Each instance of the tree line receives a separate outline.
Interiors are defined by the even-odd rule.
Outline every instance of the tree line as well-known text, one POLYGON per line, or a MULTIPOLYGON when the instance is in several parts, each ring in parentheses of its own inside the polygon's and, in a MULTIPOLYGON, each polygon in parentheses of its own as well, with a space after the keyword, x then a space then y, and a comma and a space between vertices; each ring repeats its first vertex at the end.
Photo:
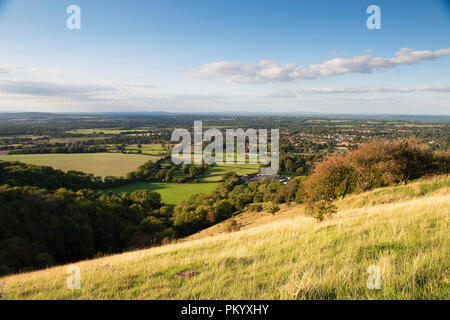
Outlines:
POLYGON ((185 183, 189 182, 201 176, 210 166, 203 162, 201 165, 189 165, 185 164, 181 165, 168 164, 167 161, 170 157, 166 157, 155 162, 150 161, 138 167, 136 171, 129 172, 126 176, 126 180, 130 182, 162 182, 185 183), (176 170, 185 175, 183 177, 175 177, 176 170))
POLYGON ((167 159, 165 158, 155 162, 149 161, 141 166, 135 171, 130 172, 124 177, 108 176, 104 178, 78 171, 71 170, 66 173, 46 166, 40 166, 18 162, 0 161, 0 185, 19 186, 34 186, 49 190, 55 190, 59 188, 65 188, 76 191, 82 189, 93 189, 97 190, 117 187, 136 182, 188 182, 198 177, 210 167, 206 165, 192 166, 175 166, 163 167, 162 164, 167 159), (174 178, 174 174, 175 170, 181 170, 187 174, 184 178, 174 178))
MULTIPOLYGON (((28 186, 24 187, 12 187, 4 185, 0 187, 0 274, 31 270, 93 257, 101 252, 106 253, 120 252, 128 248, 149 244, 153 238, 160 235, 148 234, 145 221, 159 215, 162 207, 161 198, 158 193, 146 191, 137 191, 128 195, 110 196, 90 190, 71 191, 64 188, 53 191, 28 186)), ((167 230, 170 237, 171 230, 167 230)))
POLYGON ((101 153, 109 151, 104 145, 94 145, 86 143, 67 143, 65 144, 56 144, 58 145, 48 147, 44 146, 12 150, 9 153, 9 155, 26 154, 59 154, 82 153, 101 153))

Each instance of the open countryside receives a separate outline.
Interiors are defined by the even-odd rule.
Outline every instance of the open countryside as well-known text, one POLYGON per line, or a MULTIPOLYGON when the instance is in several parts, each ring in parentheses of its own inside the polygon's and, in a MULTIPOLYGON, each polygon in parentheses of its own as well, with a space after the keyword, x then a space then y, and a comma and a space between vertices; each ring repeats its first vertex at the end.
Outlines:
POLYGON ((450 204, 450 178, 436 178, 412 183, 407 186, 384 188, 353 196, 338 202, 339 212, 332 220, 321 223, 306 215, 303 206, 283 206, 275 215, 264 210, 259 213, 245 212, 234 218, 241 227, 240 231, 231 232, 226 221, 192 236, 188 240, 151 249, 131 252, 77 263, 83 273, 83 290, 69 291, 64 287, 67 265, 45 270, 2 278, 5 299, 167 299, 400 299, 448 299, 449 256, 447 248, 450 241, 449 226, 450 204), (382 290, 366 290, 367 269, 371 264, 380 266, 382 273, 382 290))
POLYGON ((80 171, 93 174, 97 176, 105 177, 110 176, 124 176, 129 172, 135 170, 138 166, 143 164, 150 160, 155 161, 161 157, 133 154, 103 153, 83 154, 49 154, 27 155, 14 155, 0 156, 0 160, 7 161, 17 161, 25 163, 43 166, 49 166, 67 172, 71 170, 80 171))

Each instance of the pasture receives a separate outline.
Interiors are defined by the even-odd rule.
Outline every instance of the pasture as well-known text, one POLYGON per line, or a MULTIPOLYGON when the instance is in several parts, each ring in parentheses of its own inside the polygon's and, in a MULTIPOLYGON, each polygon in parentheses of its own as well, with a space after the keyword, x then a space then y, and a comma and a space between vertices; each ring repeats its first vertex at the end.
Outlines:
POLYGON ((243 175, 247 174, 256 173, 258 170, 259 164, 223 164, 221 165, 215 165, 211 167, 203 174, 199 177, 199 181, 204 182, 214 182, 223 181, 222 176, 229 172, 234 172, 239 175, 243 175))
POLYGON ((154 191, 160 193, 164 203, 170 205, 175 205, 187 199, 191 196, 200 193, 208 193, 214 190, 221 183, 200 183, 186 184, 164 183, 152 183, 140 182, 116 188, 109 189, 105 191, 110 191, 114 194, 119 194, 124 192, 129 193, 139 190, 145 190, 154 191))
POLYGON ((139 149, 137 145, 131 145, 126 147, 126 150, 136 152, 140 149, 141 150, 143 154, 148 154, 155 155, 166 154, 168 151, 168 149, 162 147, 162 144, 143 144, 141 148, 140 147, 139 149))

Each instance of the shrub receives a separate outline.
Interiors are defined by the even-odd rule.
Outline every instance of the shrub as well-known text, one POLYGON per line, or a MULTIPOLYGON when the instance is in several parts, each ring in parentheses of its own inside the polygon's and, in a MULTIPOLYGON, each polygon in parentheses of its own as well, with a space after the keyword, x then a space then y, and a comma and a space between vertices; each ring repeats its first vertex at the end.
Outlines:
POLYGON ((153 216, 150 216, 142 220, 141 225, 142 231, 148 234, 152 234, 163 231, 165 227, 165 225, 164 221, 153 216))
POLYGON ((450 149, 443 151, 436 152, 435 159, 437 163, 438 167, 438 172, 441 173, 442 173, 448 176, 450 169, 450 149))
POLYGON ((205 225, 206 219, 205 219, 208 212, 208 208, 204 207, 199 207, 192 212, 188 207, 184 207, 179 210, 176 210, 174 214, 174 227, 180 235, 185 236, 196 232, 202 228, 205 225))
POLYGON ((322 221, 332 215, 337 213, 337 208, 331 200, 327 199, 323 200, 321 200, 313 202, 308 202, 306 205, 306 212, 311 216, 320 221, 322 221))
MULTIPOLYGON (((383 187, 398 181, 407 184, 410 179, 418 178, 432 171, 433 155, 428 145, 421 143, 417 138, 409 138, 392 141, 376 140, 363 144, 356 150, 351 151, 343 156, 332 156, 316 165, 314 171, 302 185, 297 193, 295 200, 299 203, 305 203, 310 214, 318 219, 322 220, 336 212, 336 207, 331 203, 340 197, 344 198, 348 193, 367 191, 377 187, 383 187)), ((444 163, 441 167, 446 167, 446 157, 439 155, 440 163, 444 163)))
POLYGON ((276 212, 280 211, 280 209, 278 205, 272 205, 269 209, 269 211, 268 209, 269 213, 275 214, 276 212))
POLYGON ((234 218, 227 220, 224 224, 224 230, 227 232, 232 233, 230 232, 235 232, 240 230, 240 226, 234 218))
POLYGON ((259 212, 263 211, 263 206, 260 204, 253 204, 249 206, 249 211, 254 212, 259 212))
POLYGON ((429 172, 432 167, 433 161, 433 154, 428 145, 422 143, 416 138, 410 138, 408 139, 402 139, 393 141, 388 144, 388 154, 392 159, 393 166, 392 170, 394 175, 396 176, 398 180, 406 185, 409 180, 418 178, 429 172))
POLYGON ((216 217, 216 220, 220 221, 225 219, 231 216, 233 209, 232 205, 226 200, 222 200, 214 204, 214 208, 216 217))

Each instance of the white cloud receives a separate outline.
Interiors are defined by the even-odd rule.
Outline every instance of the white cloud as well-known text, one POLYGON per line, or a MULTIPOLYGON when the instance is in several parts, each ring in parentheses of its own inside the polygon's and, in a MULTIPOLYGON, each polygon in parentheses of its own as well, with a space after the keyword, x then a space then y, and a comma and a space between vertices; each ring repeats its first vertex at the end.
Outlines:
POLYGON ((375 87, 349 88, 318 88, 304 89, 300 89, 296 91, 298 93, 315 94, 315 93, 322 94, 322 93, 327 94, 352 93, 405 93, 422 91, 441 92, 450 92, 450 86, 420 86, 422 87, 410 88, 397 88, 375 87))
POLYGON ((115 87, 87 84, 72 84, 60 83, 42 82, 30 81, 8 80, 0 80, 0 92, 12 95, 24 96, 53 97, 64 98, 64 99, 81 101, 92 100, 96 100, 103 94, 117 91, 115 87))
MULTIPOLYGON (((164 90, 156 86, 144 83, 140 84, 114 82, 110 83, 55 81, 42 81, 7 79, 0 79, 0 110, 6 110, 53 111, 127 111, 158 110, 184 112, 201 111, 206 112, 215 111, 219 112, 240 111, 298 111, 349 112, 353 110, 357 112, 370 108, 371 112, 401 112, 421 113, 423 108, 429 112, 448 114, 448 93, 450 93, 450 86, 434 86, 430 85, 414 87, 391 88, 382 86, 372 87, 338 87, 302 88, 284 91, 268 95, 263 92, 249 92, 241 93, 233 92, 180 91, 164 90), (431 92, 426 95, 413 95, 414 92, 431 92)), ((271 66, 272 61, 262 61, 264 65, 271 66)))
POLYGON ((55 76, 59 76, 67 72, 67 70, 54 70, 42 68, 26 67, 19 66, 13 65, 0 65, 0 74, 7 75, 45 75, 55 77, 55 76))
POLYGON ((333 88, 326 87, 322 88, 304 88, 295 90, 291 90, 277 93, 274 93, 266 95, 267 98, 284 98, 282 99, 296 98, 300 94, 309 94, 313 95, 320 94, 357 94, 380 93, 401 93, 424 92, 433 92, 450 93, 450 86, 419 86, 421 87, 405 88, 397 88, 375 87, 355 87, 333 88))
POLYGON ((408 65, 417 64, 423 61, 435 59, 444 55, 450 54, 450 48, 442 49, 434 51, 428 50, 422 51, 418 51, 408 48, 402 48, 397 51, 394 57, 390 58, 374 57, 370 55, 357 56, 346 58, 340 57, 325 61, 321 64, 302 66, 294 64, 282 64, 269 60, 262 60, 257 64, 252 64, 241 62, 217 62, 201 66, 188 74, 189 76, 202 79, 221 78, 228 82, 235 84, 252 84, 274 82, 287 82, 306 79, 308 80, 354 73, 371 73, 375 71, 386 71, 401 65, 408 65))

